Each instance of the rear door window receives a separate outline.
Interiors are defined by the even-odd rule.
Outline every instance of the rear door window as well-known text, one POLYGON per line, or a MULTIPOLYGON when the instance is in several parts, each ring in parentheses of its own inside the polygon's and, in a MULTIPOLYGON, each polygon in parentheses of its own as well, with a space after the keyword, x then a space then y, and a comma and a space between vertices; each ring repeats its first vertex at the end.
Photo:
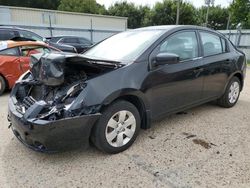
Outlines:
POLYGON ((227 45, 225 44, 227 44, 225 39, 223 38, 221 38, 222 50, 223 53, 227 52, 227 45))
MULTIPOLYGON (((221 38, 219 36, 206 32, 200 32, 201 39, 204 53, 204 56, 209 56, 218 54, 223 53, 223 46, 222 46, 221 42, 221 38)), ((225 48, 225 45, 224 47, 225 48)))

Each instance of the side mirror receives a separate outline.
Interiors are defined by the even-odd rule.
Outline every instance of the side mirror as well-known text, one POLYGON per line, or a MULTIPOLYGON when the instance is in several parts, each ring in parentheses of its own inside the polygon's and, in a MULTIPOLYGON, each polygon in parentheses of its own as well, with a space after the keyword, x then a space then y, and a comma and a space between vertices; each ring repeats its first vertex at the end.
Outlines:
POLYGON ((173 64, 178 63, 180 58, 179 57, 178 55, 171 53, 159 53, 155 58, 153 62, 154 66, 169 64, 173 64))

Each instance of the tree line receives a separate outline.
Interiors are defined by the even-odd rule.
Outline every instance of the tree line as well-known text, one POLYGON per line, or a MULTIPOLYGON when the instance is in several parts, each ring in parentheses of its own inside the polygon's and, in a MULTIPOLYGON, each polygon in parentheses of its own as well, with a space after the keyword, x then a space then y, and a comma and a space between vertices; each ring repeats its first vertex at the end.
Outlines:
MULTIPOLYGON (((102 5, 98 4, 95 0, 21 0, 0 0, 0 5, 16 6, 46 9, 58 10, 76 12, 107 15, 128 17, 128 28, 136 28, 153 25, 168 25, 176 23, 177 9, 177 0, 163 0, 157 3, 151 8, 147 6, 137 6, 133 3, 129 3, 125 1, 115 3, 107 9, 102 5)), ((235 29, 240 22, 243 28, 250 29, 250 0, 234 0, 229 7, 225 8, 218 6, 210 6, 209 13, 208 22, 207 26, 214 29, 235 29)), ((195 6, 189 2, 181 1, 180 4, 180 15, 179 24, 192 25, 204 25, 207 11, 207 7, 203 6, 199 8, 195 8, 195 6)))

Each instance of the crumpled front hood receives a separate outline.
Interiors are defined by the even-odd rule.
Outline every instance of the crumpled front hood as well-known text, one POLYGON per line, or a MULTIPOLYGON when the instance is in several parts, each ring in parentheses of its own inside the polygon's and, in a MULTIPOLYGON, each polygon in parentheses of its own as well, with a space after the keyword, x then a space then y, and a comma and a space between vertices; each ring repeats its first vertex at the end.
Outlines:
POLYGON ((107 67, 115 69, 119 67, 124 66, 118 62, 113 61, 101 60, 90 59, 88 58, 83 55, 73 54, 54 53, 50 53, 48 54, 37 54, 32 56, 31 59, 31 71, 33 76, 35 80, 39 81, 43 84, 49 86, 56 86, 60 85, 64 83, 65 75, 65 66, 68 65, 73 66, 76 64, 82 64, 82 65, 86 64, 90 65, 107 67))
POLYGON ((31 71, 34 79, 39 81, 44 84, 50 86, 54 86, 61 85, 64 81, 64 72, 65 62, 65 58, 63 55, 59 54, 49 54, 41 55, 43 54, 39 54, 37 55, 33 55, 31 58, 31 71))

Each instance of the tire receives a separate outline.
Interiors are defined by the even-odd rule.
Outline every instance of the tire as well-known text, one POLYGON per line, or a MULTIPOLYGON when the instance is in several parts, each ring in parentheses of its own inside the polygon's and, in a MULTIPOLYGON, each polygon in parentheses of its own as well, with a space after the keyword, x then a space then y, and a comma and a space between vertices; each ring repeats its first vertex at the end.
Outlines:
POLYGON ((229 82, 225 92, 221 98, 217 100, 218 105, 225 108, 230 108, 234 106, 237 102, 239 98, 240 94, 241 84, 240 80, 236 77, 233 77, 229 82), (232 95, 233 94, 235 95, 232 95))
POLYGON ((0 78, 0 96, 3 94, 6 88, 6 84, 5 80, 1 75, 0 78))
POLYGON ((140 115, 136 107, 132 104, 126 101, 117 101, 110 105, 103 111, 102 115, 95 125, 92 132, 91 136, 91 140, 96 147, 102 151, 112 154, 118 153, 123 151, 127 149, 132 145, 136 138, 139 132, 141 120, 140 115))

